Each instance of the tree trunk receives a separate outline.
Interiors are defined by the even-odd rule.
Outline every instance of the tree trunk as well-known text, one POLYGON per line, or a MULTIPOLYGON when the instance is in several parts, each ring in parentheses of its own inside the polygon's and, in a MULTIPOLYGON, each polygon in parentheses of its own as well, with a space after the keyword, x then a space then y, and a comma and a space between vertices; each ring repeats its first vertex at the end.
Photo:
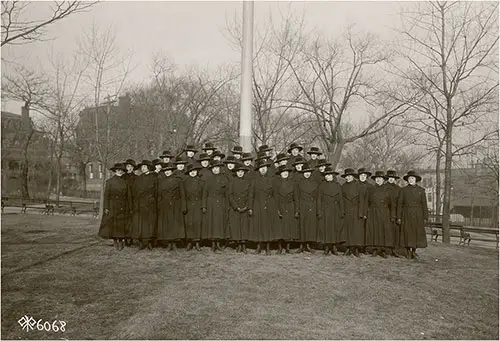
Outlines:
POLYGON ((450 244, 450 216, 451 202, 450 204, 451 196, 451 184, 452 150, 452 123, 451 102, 452 101, 448 100, 447 107, 447 120, 446 139, 445 146, 446 144, 445 159, 445 169, 444 188, 444 192, 443 219, 443 243, 450 244))
POLYGON ((82 176, 82 185, 83 189, 82 190, 82 194, 84 198, 87 198, 87 194, 86 179, 86 163, 84 162, 80 162, 80 176, 82 176))
POLYGON ((442 206, 441 197, 441 177, 440 168, 442 155, 441 152, 441 148, 439 148, 439 149, 436 156, 436 182, 435 186, 436 192, 435 213, 437 216, 441 215, 441 204, 442 206))
POLYGON ((23 146, 23 152, 22 150, 23 159, 20 166, 21 170, 21 195, 23 199, 28 199, 30 198, 28 186, 28 175, 29 171, 28 156, 28 151, 31 139, 35 131, 30 127, 28 132, 26 134, 25 142, 23 146))
POLYGON ((331 144, 327 145, 328 147, 328 152, 327 161, 332 164, 331 167, 335 170, 341 158, 341 155, 344 145, 346 145, 342 142, 340 142, 336 144, 331 144))

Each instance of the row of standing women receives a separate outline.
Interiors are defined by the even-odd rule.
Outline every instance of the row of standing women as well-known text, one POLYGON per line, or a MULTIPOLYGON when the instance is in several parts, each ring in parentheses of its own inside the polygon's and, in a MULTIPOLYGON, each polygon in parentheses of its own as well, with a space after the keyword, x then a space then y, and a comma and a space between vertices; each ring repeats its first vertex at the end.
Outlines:
POLYGON ((408 184, 402 188, 395 183, 398 178, 395 171, 377 171, 373 174, 362 168, 357 171, 349 168, 340 174, 332 169, 318 148, 312 147, 308 152, 308 160, 301 156, 302 147, 293 143, 286 153, 279 153, 272 163, 270 155, 271 149, 264 145, 259 148, 255 160, 250 153, 244 153, 240 146, 235 146, 227 158, 208 142, 196 158, 197 150, 189 144, 183 151, 184 155, 175 157, 167 151, 152 161, 144 160, 136 165, 131 158, 110 168, 116 174, 106 182, 103 218, 99 233, 102 237, 113 239, 115 247, 120 250, 131 240, 137 241, 141 249, 160 243, 167 243, 169 249, 174 249, 178 243, 186 241, 188 250, 194 248, 199 250, 202 242, 209 241, 213 251, 221 250, 221 242, 233 242, 238 252, 247 252, 247 242, 255 243, 258 254, 264 249, 267 255, 276 246, 278 253, 287 253, 297 244, 297 252, 314 252, 315 246, 322 245, 325 254, 337 254, 341 250, 359 257, 362 252, 384 257, 388 255, 399 256, 398 250, 404 250, 406 258, 416 258, 416 248, 427 247, 424 227, 427 219, 427 206, 424 189, 416 184, 422 178, 411 170, 403 178, 408 184), (342 185, 336 180, 339 175, 345 180, 342 185), (371 184, 366 180, 370 177, 376 184, 371 184))

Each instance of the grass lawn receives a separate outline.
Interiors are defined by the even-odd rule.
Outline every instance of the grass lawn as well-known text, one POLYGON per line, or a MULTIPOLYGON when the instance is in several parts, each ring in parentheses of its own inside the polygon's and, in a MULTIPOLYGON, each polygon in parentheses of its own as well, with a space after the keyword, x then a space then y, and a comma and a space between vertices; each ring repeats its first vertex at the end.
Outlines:
POLYGON ((83 217, 6 214, 2 216, 1 240, 2 252, 2 302, 1 339, 285 339, 499 339, 498 251, 487 248, 432 244, 425 250, 418 250, 420 260, 362 257, 324 256, 320 253, 264 256, 251 254, 243 255, 229 249, 222 254, 212 254, 210 250, 170 253, 163 249, 141 250, 131 247, 118 252, 97 237, 96 219, 83 217), (63 320, 67 323, 65 332, 23 331, 17 321, 25 314, 44 321, 63 320))

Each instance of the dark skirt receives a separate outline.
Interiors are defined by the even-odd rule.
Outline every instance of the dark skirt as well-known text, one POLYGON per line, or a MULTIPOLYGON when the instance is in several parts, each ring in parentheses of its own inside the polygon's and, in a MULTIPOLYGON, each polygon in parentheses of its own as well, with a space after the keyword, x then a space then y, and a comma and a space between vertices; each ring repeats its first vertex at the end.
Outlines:
POLYGON ((157 240, 161 240, 172 241, 181 239, 185 238, 184 219, 182 212, 182 205, 180 199, 173 199, 167 198, 159 202, 158 207, 158 233, 157 240))

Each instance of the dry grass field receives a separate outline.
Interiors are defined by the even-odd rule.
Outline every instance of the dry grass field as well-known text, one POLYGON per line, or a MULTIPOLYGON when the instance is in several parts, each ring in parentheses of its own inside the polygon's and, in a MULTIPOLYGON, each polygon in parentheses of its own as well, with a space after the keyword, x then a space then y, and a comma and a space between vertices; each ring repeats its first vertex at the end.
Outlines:
POLYGON ((419 250, 420 259, 326 256, 321 253, 264 256, 252 254, 243 255, 227 249, 223 254, 213 254, 206 248, 201 252, 180 250, 176 253, 170 253, 163 249, 141 250, 132 247, 116 252, 107 241, 98 239, 96 219, 81 217, 4 214, 2 218, 1 239, 2 252, 1 339, 499 339, 499 272, 498 251, 487 248, 432 244, 425 250, 419 250), (23 331, 17 321, 25 314, 44 321, 63 320, 67 323, 65 332, 23 331))

